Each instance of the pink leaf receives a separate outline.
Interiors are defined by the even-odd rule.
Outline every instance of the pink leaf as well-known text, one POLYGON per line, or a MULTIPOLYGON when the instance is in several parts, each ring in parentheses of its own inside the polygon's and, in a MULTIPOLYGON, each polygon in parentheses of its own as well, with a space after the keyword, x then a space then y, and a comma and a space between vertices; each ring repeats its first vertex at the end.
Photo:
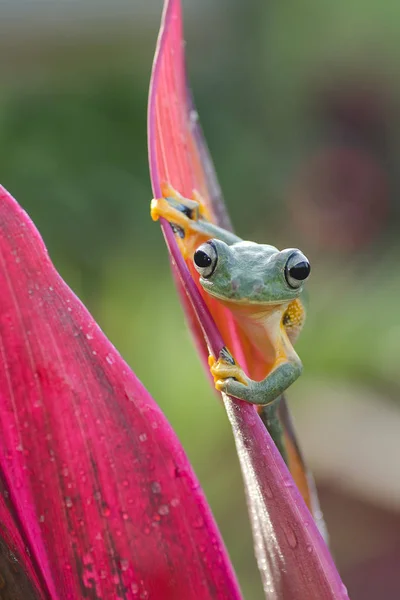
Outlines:
MULTIPOLYGON (((286 466, 254 408, 246 403, 223 396, 224 403, 232 426, 243 474, 255 544, 255 550, 267 598, 279 600, 329 600, 347 598, 347 592, 340 579, 328 550, 286 466)), ((193 104, 188 95, 184 61, 181 9, 179 0, 166 0, 153 71, 149 102, 149 158, 153 192, 156 197, 161 196, 161 182, 165 180, 189 198, 194 188, 200 191, 215 221, 225 225, 229 224, 223 206, 211 161, 202 138, 193 104)), ((164 219, 161 224, 171 257, 174 272, 179 279, 182 299, 199 346, 205 355, 209 349, 217 357, 228 336, 236 358, 246 365, 244 342, 236 333, 234 323, 227 312, 216 302, 202 294, 191 274, 191 261, 185 262, 180 253, 170 226, 164 219)))
POLYGON ((223 543, 202 492, 181 446, 161 411, 80 302, 59 276, 51 263, 39 234, 26 214, 4 189, 0 188, 0 426, 0 472, 3 489, 0 505, 0 548, 8 546, 23 563, 26 575, 39 591, 23 597, 75 600, 82 598, 111 599, 240 599, 240 594, 223 543))
MULTIPOLYGON (((183 194, 189 197, 194 188, 200 192, 215 223, 228 229, 232 228, 222 197, 213 165, 201 129, 198 117, 186 79, 186 72, 182 41, 181 2, 173 0, 165 4, 164 16, 154 63, 149 101, 148 135, 150 171, 155 198, 161 196, 161 183, 166 180, 183 194)), ((186 263, 199 292, 192 289, 192 303, 179 282, 180 275, 174 270, 181 298, 192 333, 208 373, 208 348, 207 337, 196 316, 196 312, 202 311, 202 322, 210 317, 204 311, 204 305, 208 308, 219 329, 225 344, 250 377, 256 380, 263 380, 271 366, 260 353, 257 347, 245 333, 230 310, 205 292, 198 283, 198 275, 190 259, 186 263), (191 305, 194 300, 196 309, 191 305)), ((319 504, 316 495, 310 487, 311 478, 307 473, 295 436, 284 397, 281 401, 281 417, 285 433, 286 448, 291 471, 309 506, 319 504)), ((168 240, 171 235, 170 228, 163 223, 163 231, 168 240)), ((174 261, 183 267, 182 257, 174 255, 174 261)), ((193 281, 189 284, 193 289, 193 281)))

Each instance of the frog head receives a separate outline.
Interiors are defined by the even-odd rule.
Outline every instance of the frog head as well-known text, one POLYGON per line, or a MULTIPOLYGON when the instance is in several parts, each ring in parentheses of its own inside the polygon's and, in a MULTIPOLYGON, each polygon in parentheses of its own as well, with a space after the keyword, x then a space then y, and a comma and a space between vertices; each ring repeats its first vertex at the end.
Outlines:
POLYGON ((291 301, 299 296, 310 273, 310 264, 308 260, 300 250, 291 248, 280 251, 273 246, 244 241, 239 242, 230 246, 220 240, 212 239, 200 246, 195 252, 193 258, 194 265, 200 276, 200 284, 207 293, 219 299, 236 303, 269 304, 278 304, 291 301))

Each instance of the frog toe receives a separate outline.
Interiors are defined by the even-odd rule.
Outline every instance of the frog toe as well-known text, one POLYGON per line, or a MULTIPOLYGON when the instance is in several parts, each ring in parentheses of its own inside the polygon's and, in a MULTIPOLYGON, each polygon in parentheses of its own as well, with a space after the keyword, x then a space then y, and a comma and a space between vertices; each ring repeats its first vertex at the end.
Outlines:
POLYGON ((236 362, 227 349, 223 348, 219 356, 218 360, 211 356, 209 358, 210 371, 213 376, 217 388, 217 381, 220 386, 220 381, 231 379, 238 381, 243 385, 247 385, 248 379, 242 368, 236 362))

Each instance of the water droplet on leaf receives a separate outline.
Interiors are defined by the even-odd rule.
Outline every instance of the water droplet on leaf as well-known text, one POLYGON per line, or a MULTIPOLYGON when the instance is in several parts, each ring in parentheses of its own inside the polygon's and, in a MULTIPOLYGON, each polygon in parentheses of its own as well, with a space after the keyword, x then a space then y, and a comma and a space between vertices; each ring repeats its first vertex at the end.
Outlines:
POLYGON ((161 486, 159 482, 155 481, 151 483, 151 489, 154 494, 160 494, 161 492, 161 486))

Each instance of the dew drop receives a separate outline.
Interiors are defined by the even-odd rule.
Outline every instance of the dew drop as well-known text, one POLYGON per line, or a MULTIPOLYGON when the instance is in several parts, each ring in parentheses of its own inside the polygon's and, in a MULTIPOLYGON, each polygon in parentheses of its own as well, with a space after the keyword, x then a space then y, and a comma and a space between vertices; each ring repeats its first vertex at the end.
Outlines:
POLYGON ((111 512, 109 506, 107 504, 103 504, 101 511, 103 516, 107 517, 110 516, 111 512))
POLYGON ((114 364, 115 361, 113 356, 111 355, 113 354, 108 354, 106 357, 106 359, 107 363, 111 365, 114 364))
POLYGON ((164 504, 159 507, 158 512, 160 515, 165 516, 165 515, 169 514, 169 508, 168 506, 164 504))
POLYGON ((179 499, 177 498, 173 498, 170 503, 173 508, 177 507, 180 503, 179 499))
POLYGON ((198 490, 200 488, 200 484, 197 480, 193 480, 191 483, 191 489, 194 491, 198 490))
POLYGON ((139 587, 137 583, 131 583, 130 589, 131 587, 131 592, 134 594, 138 594, 139 590, 139 587))
POLYGON ((88 334, 87 332, 86 337, 88 340, 92 340, 93 339, 93 335, 89 333, 88 334))
POLYGON ((65 504, 67 508, 71 508, 73 505, 72 499, 70 497, 66 497, 65 500, 65 504))
POLYGON ((129 563, 127 559, 121 559, 120 561, 120 565, 121 571, 127 571, 129 567, 129 563))
POLYGON ((193 523, 193 527, 196 529, 201 529, 203 526, 204 528, 204 520, 200 515, 193 523))
POLYGON ((139 441, 141 442, 145 442, 147 439, 147 434, 145 433, 143 433, 139 435, 139 441))
POLYGON ((313 552, 313 546, 311 545, 307 545, 307 547, 306 548, 308 553, 312 554, 313 552))
POLYGON ((190 123, 195 124, 198 122, 198 114, 196 110, 194 109, 192 109, 189 114, 190 123))
POLYGON ((314 516, 314 520, 317 522, 323 520, 323 512, 320 510, 316 510, 314 516))
POLYGON ((39 516, 39 522, 43 523, 45 521, 45 517, 43 514, 39 516))
POLYGON ((161 486, 159 482, 155 481, 151 483, 151 491, 155 494, 160 494, 161 492, 161 486))
POLYGON ((129 519, 129 517, 128 513, 124 512, 122 514, 123 521, 124 519, 125 521, 129 519))

